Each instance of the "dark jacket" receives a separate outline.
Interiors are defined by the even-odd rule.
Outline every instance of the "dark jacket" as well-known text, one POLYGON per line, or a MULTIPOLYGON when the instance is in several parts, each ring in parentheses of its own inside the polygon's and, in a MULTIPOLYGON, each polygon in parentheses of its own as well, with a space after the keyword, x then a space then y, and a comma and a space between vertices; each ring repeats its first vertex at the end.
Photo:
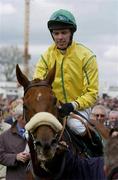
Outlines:
POLYGON ((10 129, 9 129, 0 135, 0 163, 6 166, 7 166, 6 180, 26 180, 26 174, 25 170, 27 165, 25 162, 25 164, 21 162, 16 161, 16 154, 20 153, 20 152, 24 151, 26 144, 26 140, 21 137, 18 133, 16 126, 16 122, 15 122, 10 129))

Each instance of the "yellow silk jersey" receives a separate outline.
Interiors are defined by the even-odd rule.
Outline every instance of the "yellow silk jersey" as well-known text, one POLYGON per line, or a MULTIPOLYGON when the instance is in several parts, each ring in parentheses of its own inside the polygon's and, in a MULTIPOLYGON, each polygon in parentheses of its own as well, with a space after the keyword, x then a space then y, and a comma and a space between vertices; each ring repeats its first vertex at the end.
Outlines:
POLYGON ((83 110, 92 106, 93 106, 96 101, 98 94, 98 68, 96 60, 96 57, 91 50, 82 45, 75 42, 73 42, 67 49, 65 53, 63 55, 59 49, 57 49, 55 44, 52 44, 48 49, 41 57, 36 66, 36 68, 34 74, 34 79, 37 78, 44 79, 49 71, 54 65, 56 60, 56 74, 55 79, 52 85, 53 89, 54 92, 58 100, 62 101, 63 103, 68 102, 76 101, 79 105, 79 109, 77 110, 83 110))

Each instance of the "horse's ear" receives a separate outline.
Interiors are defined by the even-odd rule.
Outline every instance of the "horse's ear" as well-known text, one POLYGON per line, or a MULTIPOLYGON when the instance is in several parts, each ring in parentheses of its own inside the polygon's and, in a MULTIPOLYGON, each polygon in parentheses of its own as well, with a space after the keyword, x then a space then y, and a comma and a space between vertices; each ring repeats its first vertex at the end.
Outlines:
POLYGON ((26 76, 22 73, 20 68, 18 64, 16 66, 16 76, 19 83, 21 85, 25 88, 29 85, 30 82, 26 76))
POLYGON ((51 69, 47 75, 46 80, 51 86, 53 82, 55 77, 56 69, 56 60, 55 63, 52 69, 51 69))

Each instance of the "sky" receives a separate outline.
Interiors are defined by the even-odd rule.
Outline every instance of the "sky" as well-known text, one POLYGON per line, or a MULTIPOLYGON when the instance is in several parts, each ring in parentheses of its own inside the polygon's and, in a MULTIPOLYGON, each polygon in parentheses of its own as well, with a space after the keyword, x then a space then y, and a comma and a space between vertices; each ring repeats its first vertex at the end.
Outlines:
MULTIPOLYGON (((30 23, 29 28, 30 26, 29 37, 29 50, 31 57, 30 63, 33 67, 35 65, 41 55, 53 41, 47 28, 47 22, 53 12, 59 9, 65 9, 71 11, 75 17, 78 29, 74 36, 74 40, 79 42, 83 44, 92 50, 96 54, 99 70, 100 87, 101 86, 105 88, 110 85, 118 85, 118 24, 118 0, 58 0, 30 0, 30 23)), ((24 4, 25 0, 0 0, 0 47, 5 46, 16 45, 23 49, 24 45, 24 4)))

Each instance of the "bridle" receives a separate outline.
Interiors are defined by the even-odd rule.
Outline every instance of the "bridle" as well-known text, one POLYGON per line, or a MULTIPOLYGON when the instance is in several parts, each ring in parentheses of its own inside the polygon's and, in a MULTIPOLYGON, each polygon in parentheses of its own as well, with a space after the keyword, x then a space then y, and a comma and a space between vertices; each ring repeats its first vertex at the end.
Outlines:
MULTIPOLYGON (((37 82, 33 84, 29 84, 27 88, 24 89, 24 96, 25 96, 28 90, 34 87, 44 87, 42 86, 50 88, 52 92, 52 88, 51 85, 47 84, 49 83, 45 81, 39 81, 41 82, 37 82)), ((63 128, 61 133, 58 139, 58 143, 60 141, 63 135, 66 124, 66 118, 64 118, 63 123, 63 128)), ((29 119, 26 114, 25 112, 25 108, 26 108, 23 104, 23 113, 27 123, 29 120, 29 119)))
POLYGON ((29 86, 24 89, 24 97, 25 95, 30 88, 35 87, 41 87, 39 86, 50 87, 52 90, 52 87, 45 81, 39 81, 41 82, 37 82, 33 84, 29 83, 31 84, 27 85, 29 86))
MULTIPOLYGON (((31 82, 25 89, 24 87, 24 98, 29 89, 33 88, 34 87, 49 87, 51 89, 53 88, 47 83, 49 82, 43 81, 39 81, 41 82, 36 82, 32 84, 31 82)), ((25 104, 23 104, 23 115, 27 123, 30 119, 26 113, 25 111, 27 107, 26 108, 25 104)))
MULTIPOLYGON (((47 84, 49 83, 45 81, 39 81, 41 82, 30 83, 24 90, 24 98, 26 94, 27 94, 28 90, 34 87, 47 87, 51 89, 52 92, 52 88, 51 85, 47 84)), ((34 134, 29 132, 29 137, 28 141, 31 145, 32 144, 33 147, 30 149, 33 149, 33 152, 37 153, 36 152, 37 147, 41 145, 40 142, 41 141, 36 140, 33 135, 34 134)), ((59 146, 57 145, 59 145, 63 135, 65 127, 65 123, 67 122, 63 121, 65 122, 63 126, 63 128, 60 134, 55 134, 54 140, 57 147, 59 146)), ((25 104, 23 107, 24 117, 27 123, 30 119, 30 117, 29 119, 27 112, 26 114, 26 109, 25 104)), ((37 167, 36 169, 34 164, 33 166, 34 172, 37 172, 37 167)), ((67 149, 67 145, 62 145, 65 146, 67 149)), ((32 163, 33 165, 33 162, 32 163)))

